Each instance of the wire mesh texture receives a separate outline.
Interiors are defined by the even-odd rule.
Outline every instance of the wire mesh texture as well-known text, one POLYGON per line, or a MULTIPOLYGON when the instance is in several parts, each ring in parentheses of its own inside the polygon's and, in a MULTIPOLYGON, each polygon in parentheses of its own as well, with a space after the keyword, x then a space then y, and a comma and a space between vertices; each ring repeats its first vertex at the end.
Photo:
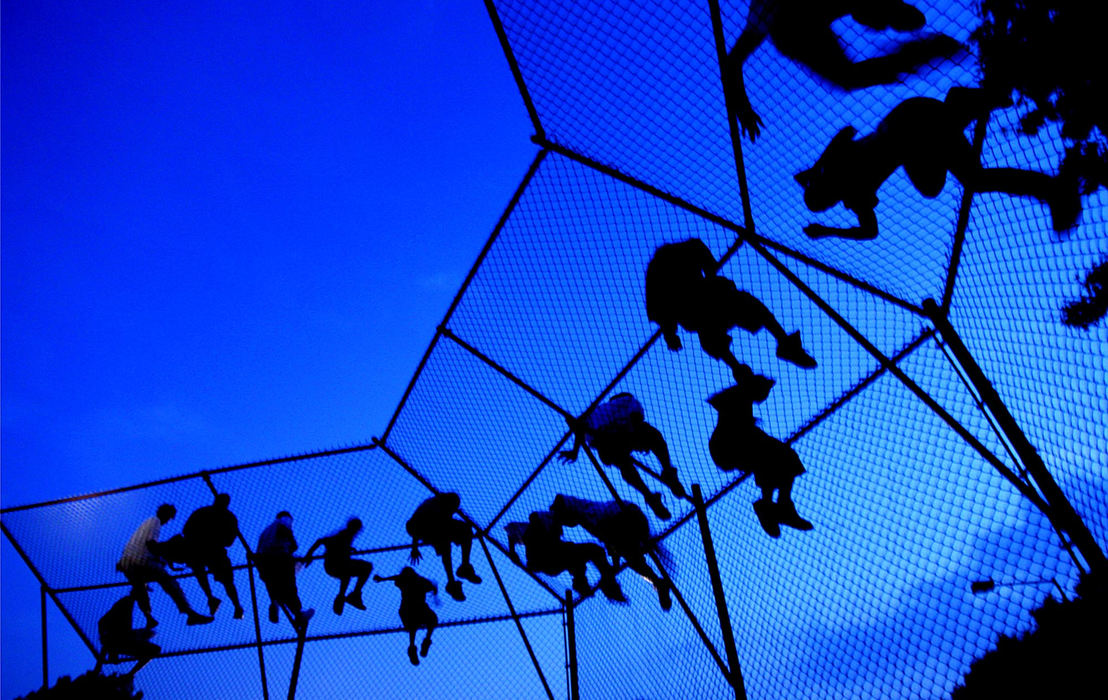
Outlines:
MULTIPOLYGON (((766 42, 743 66, 747 93, 765 125, 757 141, 732 142, 716 40, 729 48, 747 25, 750 3, 505 0, 487 3, 532 113, 541 150, 446 316, 389 425, 373 445, 226 469, 96 496, 3 511, 4 530, 93 649, 98 618, 126 587, 112 567, 128 534, 162 502, 176 503, 181 519, 220 492, 229 493, 248 547, 280 508, 293 512, 302 550, 356 513, 367 525, 356 545, 386 575, 405 565, 407 516, 431 492, 455 491, 489 550, 474 544, 472 560, 485 582, 466 586, 467 602, 443 605, 433 655, 454 659, 451 665, 407 667, 392 587, 367 585, 367 611, 330 615, 335 582, 315 566, 300 573, 301 596, 324 609, 312 622, 298 683, 324 696, 562 697, 571 694, 561 601, 571 577, 532 575, 509 557, 504 526, 549 508, 556 494, 643 504, 638 493, 583 452, 573 464, 559 460, 572 420, 617 392, 634 393, 667 441, 683 484, 701 484, 745 690, 750 698, 943 698, 998 637, 1031 628, 1030 611, 1049 590, 1028 586, 971 595, 972 580, 1051 581, 1070 591, 1084 562, 1047 514, 1018 450, 921 304, 935 299, 1102 549, 1108 542, 1106 328, 1074 329, 1061 324, 1059 308, 1080 293, 1080 275, 1108 255, 1104 191, 1086 197, 1079 225, 1064 235, 1052 233, 1048 208, 1029 198, 966 192, 955 177, 928 199, 898 169, 881 187, 875 240, 810 239, 802 231, 807 223, 851 225, 846 208, 810 213, 793 175, 813 164, 833 135, 848 124, 866 135, 902 100, 978 83, 969 34, 981 22, 974 2, 920 3, 928 28, 967 44, 967 53, 883 85, 847 92, 826 85, 766 42), (659 245, 699 237, 723 263, 719 272, 765 303, 787 333, 797 331, 819 367, 804 370, 779 359, 770 332, 732 331, 736 359, 777 381, 768 399, 754 409, 764 432, 792 445, 806 468, 793 493, 799 509, 816 527, 769 538, 750 505, 760 493, 749 475, 717 469, 706 446, 718 419, 705 399, 734 383, 729 368, 704 353, 696 336, 682 331, 683 350, 669 350, 645 314, 643 277, 659 245)), ((719 614, 693 504, 665 493, 671 519, 648 515, 678 601, 664 613, 651 586, 628 570, 617 577, 630 603, 612 604, 599 595, 573 597, 581 697, 647 698, 734 697, 719 614)), ((154 598, 163 653, 140 677, 149 698, 173 697, 174 679, 217 663, 259 667, 235 695, 286 694, 296 648, 288 624, 254 626, 220 615, 214 624, 187 629, 160 595, 154 598)), ((981 146, 982 165, 1055 172, 1061 156, 1057 131, 1017 135, 1018 106, 992 113, 981 146)), ((898 33, 872 31, 847 17, 831 25, 854 60, 888 51, 898 33)), ((230 550, 244 601, 261 594, 240 543, 230 550)), ((202 600, 194 581, 183 577, 187 597, 202 600)), ((586 541, 585 533, 567 528, 566 539, 586 541)))

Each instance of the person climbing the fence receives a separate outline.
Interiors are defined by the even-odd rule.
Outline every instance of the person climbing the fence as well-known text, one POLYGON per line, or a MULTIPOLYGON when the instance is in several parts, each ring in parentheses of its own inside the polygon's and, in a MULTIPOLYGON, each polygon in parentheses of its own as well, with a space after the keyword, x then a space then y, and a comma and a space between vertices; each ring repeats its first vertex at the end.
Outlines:
POLYGON ((926 20, 921 10, 899 0, 752 0, 743 30, 728 54, 722 67, 726 98, 731 112, 743 130, 754 141, 760 134, 762 121, 755 112, 746 93, 743 70, 746 60, 768 37, 781 54, 798 64, 810 74, 840 89, 849 91, 872 86, 893 83, 933 62, 954 58, 965 51, 965 46, 947 35, 934 33, 903 41, 883 55, 858 61, 851 60, 833 27, 837 20, 850 15, 859 24, 878 31, 914 32, 923 28, 926 20))
POLYGON ((134 532, 126 544, 116 567, 130 583, 138 606, 145 616, 147 628, 152 628, 158 624, 152 614, 147 583, 157 583, 168 594, 180 612, 186 615, 186 624, 191 625, 207 624, 213 621, 212 617, 203 615, 195 611, 188 602, 176 579, 166 571, 165 562, 148 545, 152 542, 157 549, 161 526, 176 517, 176 508, 170 504, 162 504, 157 509, 155 515, 145 520, 134 532))
POLYGON ((776 357, 803 368, 815 368, 817 361, 803 348, 799 332, 787 333, 770 310, 755 296, 738 288, 732 280, 717 274, 718 264, 707 245, 700 239, 694 238, 681 242, 662 245, 655 252, 648 265, 646 275, 646 309, 648 318, 659 325, 668 347, 675 351, 683 347, 677 332, 679 326, 697 334, 702 348, 712 358, 723 361, 736 377, 740 376, 742 365, 731 350, 731 329, 740 328, 753 334, 766 329, 776 339, 776 357))
POLYGON ((647 556, 654 558, 661 572, 662 560, 668 560, 668 555, 659 543, 654 542, 651 537, 649 522, 643 512, 633 504, 617 501, 596 502, 560 494, 553 500, 550 511, 558 525, 566 527, 580 526, 602 543, 608 554, 613 568, 618 568, 621 559, 626 560, 630 569, 642 576, 653 585, 659 597, 659 602, 663 610, 668 611, 671 606, 670 583, 662 573, 657 573, 646 563, 647 556))
POLYGON ((452 545, 456 544, 461 548, 462 562, 456 572, 458 577, 476 584, 483 582, 470 563, 473 534, 472 526, 465 520, 454 518, 460 507, 460 497, 457 493, 447 492, 432 496, 421 503, 406 524, 407 533, 412 537, 410 561, 417 564, 422 558, 419 548, 421 542, 428 543, 440 557, 447 577, 446 592, 457 601, 465 601, 465 596, 461 581, 456 579, 452 564, 452 545))
POLYGON ((763 529, 772 537, 780 537, 780 524, 800 530, 813 530, 813 524, 799 516, 791 496, 794 479, 806 471, 794 449, 785 443, 769 435, 757 427, 757 420, 753 414, 753 404, 764 401, 775 384, 774 380, 755 374, 747 367, 747 375, 736 384, 711 396, 707 401, 718 413, 718 423, 709 441, 709 451, 714 462, 724 471, 739 470, 753 473, 756 485, 761 489, 762 497, 752 504, 763 529), (772 501, 775 490, 778 495, 777 502, 772 501))
POLYGON ((269 620, 273 623, 279 622, 279 608, 285 608, 298 634, 305 634, 308 622, 315 612, 312 608, 303 608, 296 582, 297 566, 298 562, 294 556, 298 546, 292 530, 293 516, 287 511, 282 511, 277 514, 275 521, 266 527, 260 535, 254 557, 259 576, 265 585, 270 599, 269 620))
POLYGON ((409 634, 408 656, 412 665, 418 666, 420 656, 426 657, 432 642, 432 634, 438 623, 438 617, 425 600, 428 593, 434 593, 437 602, 438 590, 434 582, 417 574, 412 567, 406 566, 397 575, 389 577, 373 576, 375 582, 392 582, 401 591, 401 600, 399 615, 403 627, 409 634), (417 654, 415 640, 417 631, 421 628, 427 630, 417 654))
POLYGON ((1053 229, 1059 233, 1076 226, 1082 208, 1080 177, 1064 167, 1057 176, 1009 167, 983 168, 964 132, 971 122, 987 117, 990 111, 1009 102, 1006 97, 994 98, 981 88, 952 87, 943 101, 922 97, 908 98, 889 111, 871 134, 855 139, 856 129, 847 125, 835 135, 814 165, 794 176, 804 190, 804 201, 810 211, 823 212, 840 202, 857 216, 859 224, 845 229, 814 223, 805 226, 804 233, 811 238, 836 237, 855 240, 869 240, 879 235, 876 211, 879 187, 902 165, 913 186, 926 198, 935 198, 943 191, 948 171, 970 192, 997 192, 1036 199, 1050 207, 1053 229))
POLYGON ((346 603, 360 610, 366 609, 362 599, 362 590, 373 569, 373 565, 367 561, 351 558, 354 551, 353 540, 363 529, 363 523, 358 517, 351 517, 342 529, 318 539, 314 542, 305 555, 308 565, 312 560, 312 554, 320 547, 324 548, 324 567, 326 574, 339 580, 339 592, 333 603, 333 610, 336 615, 341 615, 346 603), (352 577, 356 584, 350 594, 345 593, 352 577))
POLYGON ((195 510, 186 521, 181 533, 151 548, 164 559, 171 563, 187 564, 207 598, 210 613, 214 615, 222 601, 214 596, 208 580, 208 573, 222 585, 234 607, 233 618, 242 619, 244 614, 234 582, 233 568, 227 553, 227 548, 233 545, 239 534, 237 517, 229 510, 230 496, 224 492, 215 496, 214 503, 195 510))
POLYGON ((667 443, 660 431, 645 420, 643 405, 631 394, 624 392, 612 396, 608 401, 597 406, 582 418, 568 421, 574 436, 573 448, 559 452, 559 459, 564 462, 576 461, 581 447, 586 444, 593 449, 604 464, 617 467, 624 481, 642 495, 657 517, 668 520, 672 515, 664 504, 661 493, 651 491, 644 482, 638 470, 645 466, 632 456, 632 452, 649 452, 655 455, 662 468, 658 479, 678 498, 685 498, 686 494, 671 460, 667 443))
POLYGON ((511 558, 529 571, 554 576, 567 572, 571 573, 573 589, 583 596, 591 594, 592 590, 587 578, 587 564, 592 563, 600 574, 598 586, 608 600, 615 602, 626 602, 626 598, 615 576, 615 569, 608 562, 603 549, 595 543, 566 542, 562 539, 563 527, 550 511, 538 511, 530 514, 527 522, 510 522, 505 527, 508 538, 511 558), (515 548, 523 543, 526 562, 521 561, 515 548))
POLYGON ((160 654, 161 650, 160 646, 150 641, 156 633, 151 628, 133 628, 133 612, 137 599, 133 592, 115 602, 98 621, 98 634, 101 646, 94 669, 98 674, 105 663, 118 664, 121 657, 131 657, 137 659, 138 663, 127 675, 133 675, 152 658, 160 654))

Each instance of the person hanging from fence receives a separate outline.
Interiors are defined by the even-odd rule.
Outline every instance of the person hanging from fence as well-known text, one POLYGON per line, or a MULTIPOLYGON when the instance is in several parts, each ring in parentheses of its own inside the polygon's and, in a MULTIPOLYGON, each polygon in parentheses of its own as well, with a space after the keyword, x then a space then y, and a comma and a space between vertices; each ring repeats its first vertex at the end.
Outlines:
POLYGON ((567 572, 571 573, 573 589, 581 596, 589 596, 592 590, 587 578, 587 565, 591 562, 600 574, 598 586, 607 599, 614 602, 626 602, 626 598, 615 576, 615 568, 608 563, 603 548, 594 543, 567 542, 562 539, 563 527, 550 511, 538 511, 530 514, 527 522, 510 522, 505 527, 508 538, 511 559, 529 571, 554 576, 567 572), (515 548, 523 543, 526 562, 521 561, 515 548))
POLYGON ((339 592, 333 603, 333 610, 336 615, 341 615, 346 603, 360 610, 366 609, 362 599, 362 590, 373 569, 373 565, 367 561, 351 558, 354 551, 353 540, 362 531, 363 523, 358 517, 351 517, 343 528, 331 534, 321 537, 314 542, 305 555, 308 565, 312 560, 312 554, 320 547, 324 548, 324 568, 326 573, 339 581, 339 592), (352 577, 356 584, 350 594, 345 593, 352 577))
POLYGON ((239 534, 237 517, 229 510, 230 496, 224 492, 215 496, 214 503, 195 510, 186 521, 181 533, 151 548, 169 563, 182 563, 188 565, 207 598, 210 613, 214 615, 222 601, 213 595, 208 579, 208 573, 223 586, 234 607, 234 619, 243 619, 244 613, 234 581, 233 567, 227 554, 227 548, 233 545, 239 534))
POLYGON ((94 670, 97 674, 105 663, 115 664, 120 662, 120 657, 129 657, 139 660, 127 675, 133 675, 152 658, 162 653, 160 646, 150 641, 156 632, 151 628, 133 628, 133 612, 137 599, 133 591, 114 603, 98 622, 98 634, 100 642, 100 650, 94 670))
POLYGON ((709 452, 717 466, 726 471, 739 470, 753 473, 756 485, 761 489, 762 497, 753 503, 753 507, 763 529, 772 537, 780 537, 780 524, 800 530, 813 530, 813 524, 799 516, 791 496, 794 479, 806 471, 794 449, 785 443, 769 435, 760 429, 753 414, 753 404, 764 401, 775 384, 774 380, 754 373, 748 367, 745 376, 737 384, 711 396, 707 401, 718 413, 718 422, 709 441, 709 452), (778 495, 777 501, 772 500, 775 490, 778 495))
POLYGON ((470 562, 473 534, 472 526, 465 520, 454 518, 460 507, 460 497, 457 493, 446 492, 432 496, 421 503, 406 524, 406 531, 412 538, 410 561, 417 564, 422 558, 419 548, 421 542, 428 543, 440 557, 447 577, 446 592, 457 601, 465 601, 465 596, 461 581, 456 579, 452 564, 452 544, 458 544, 461 550, 462 562, 456 572, 458 577, 479 585, 483 579, 477 575, 470 562))
POLYGON ((420 665, 419 656, 426 657, 432 642, 432 634, 438 623, 438 617, 425 600, 428 593, 434 594, 437 603, 438 589, 434 582, 417 574, 411 566, 405 566, 396 576, 384 577, 374 574, 373 579, 377 583, 391 581, 401 591, 401 601, 399 612, 402 625, 409 635, 408 657, 412 665, 420 665), (417 631, 421 628, 427 630, 417 654, 415 640, 417 631))
POLYGON ((836 88, 849 91, 872 86, 892 83, 934 62, 952 59, 965 52, 965 47, 953 38, 939 33, 928 34, 903 41, 883 55, 857 61, 851 59, 833 27, 837 20, 850 15, 858 24, 879 31, 914 32, 923 28, 927 20, 921 11, 901 0, 752 0, 743 30, 726 57, 722 68, 726 99, 731 113, 752 141, 760 135, 762 122, 751 105, 745 89, 743 66, 748 58, 768 37, 781 54, 801 66, 806 72, 836 88))
POLYGON ((736 377, 740 375, 742 365, 731 350, 730 329, 739 328, 753 334, 766 329, 776 339, 776 357, 803 368, 815 368, 817 361, 803 348, 799 332, 787 333, 770 310, 755 296, 738 288, 732 280, 717 274, 718 264, 707 245, 701 239, 694 239, 662 245, 655 252, 648 265, 646 275, 646 309, 648 318, 659 325, 668 347, 675 351, 683 347, 677 332, 679 326, 697 334, 703 350, 712 358, 723 361, 736 377))
POLYGON ((659 519, 669 519, 671 514, 664 504, 662 494, 649 490, 638 470, 646 466, 632 456, 632 452, 651 452, 662 466, 659 479, 678 498, 686 498, 686 493, 671 460, 667 443, 660 431, 645 420, 643 405, 631 394, 624 392, 614 395, 581 418, 567 421, 575 437, 572 448, 559 452, 559 459, 564 462, 576 461, 581 447, 586 444, 593 449, 603 464, 617 467, 624 481, 640 493, 659 519))
POLYGON ((804 202, 812 212, 823 212, 840 202, 857 216, 859 224, 845 229, 813 223, 803 229, 810 238, 836 237, 855 240, 870 240, 879 234, 875 211, 880 187, 901 165, 913 186, 927 199, 941 194, 949 171, 968 192, 998 192, 1037 199, 1050 207, 1053 229, 1059 233, 1076 226, 1082 208, 1080 176, 1064 168, 1056 175, 1008 167, 984 168, 964 132, 971 122, 987 117, 990 111, 1011 101, 1007 97, 994 98, 981 88, 953 87, 942 101, 923 97, 908 98, 889 111, 872 133, 856 139, 856 129, 847 125, 834 136, 813 167, 794 175, 804 192, 804 202))
POLYGON ((153 542, 156 550, 161 526, 176 517, 176 508, 170 504, 162 504, 157 509, 155 515, 145 520, 134 532, 126 544, 116 567, 126 578, 131 585, 138 606, 145 616, 147 629, 158 625, 152 614, 147 583, 158 583, 169 596, 181 613, 186 615, 186 622, 189 626, 210 623, 214 618, 197 613, 188 602, 176 579, 167 572, 165 561, 147 546, 153 542))
POLYGON ((602 543, 611 559, 611 566, 617 570, 621 559, 627 561, 629 568, 650 582, 657 592, 662 609, 668 611, 672 604, 669 580, 664 576, 664 572, 656 573, 646 562, 647 557, 655 558, 660 570, 663 562, 669 559, 668 554, 662 546, 652 540, 649 523, 644 513, 634 504, 617 501, 596 502, 560 494, 553 500, 550 511, 558 525, 566 527, 580 526, 602 543))
POLYGON ((312 608, 303 608, 297 586, 298 560, 293 556, 299 546, 292 531, 293 516, 287 511, 279 511, 274 522, 267 526, 260 535, 254 555, 254 561, 270 598, 269 619, 273 624, 279 621, 279 608, 285 608, 298 634, 305 634, 308 622, 315 612, 312 608))

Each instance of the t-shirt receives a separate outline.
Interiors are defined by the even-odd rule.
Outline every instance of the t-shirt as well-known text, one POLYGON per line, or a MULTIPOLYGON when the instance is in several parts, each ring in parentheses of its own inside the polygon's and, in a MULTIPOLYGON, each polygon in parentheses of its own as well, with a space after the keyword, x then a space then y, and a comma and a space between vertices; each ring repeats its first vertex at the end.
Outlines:
POLYGON ((234 543, 238 530, 237 517, 228 510, 210 505, 199 508, 190 515, 184 526, 182 531, 185 537, 193 546, 208 547, 216 546, 229 547, 234 543))
POLYGON ((150 540, 159 540, 161 522, 155 515, 144 521, 134 532, 124 547, 123 553, 118 563, 118 567, 123 570, 135 567, 161 567, 161 561, 147 549, 146 542, 150 540))
POLYGON ((585 419, 589 434, 606 433, 629 433, 633 431, 636 424, 642 422, 644 415, 643 407, 635 397, 629 394, 620 394, 613 397, 608 401, 596 407, 585 419))
POLYGON ((257 554, 280 554, 291 555, 297 548, 297 544, 290 527, 283 522, 275 521, 265 528, 259 538, 257 550, 257 554))

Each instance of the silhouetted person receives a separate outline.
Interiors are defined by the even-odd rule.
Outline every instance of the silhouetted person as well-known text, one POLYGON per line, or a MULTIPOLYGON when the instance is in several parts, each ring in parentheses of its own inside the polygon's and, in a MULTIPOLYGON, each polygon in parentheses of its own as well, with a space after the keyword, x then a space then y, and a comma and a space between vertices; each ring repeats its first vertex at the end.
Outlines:
POLYGON ((718 422, 709 442, 709 450, 714 462, 724 471, 739 470, 753 473, 755 482, 762 492, 762 498, 752 503, 762 528, 772 537, 780 536, 780 525, 786 525, 800 530, 812 530, 812 524, 799 516, 791 497, 794 479, 805 472, 803 465, 792 447, 766 433, 757 427, 757 420, 753 414, 753 404, 764 401, 775 384, 774 380, 755 374, 747 367, 747 375, 735 385, 711 396, 707 401, 718 413, 718 422), (774 490, 778 493, 777 502, 773 501, 774 490))
POLYGON ((438 623, 438 617, 426 602, 426 595, 431 592, 437 596, 437 587, 434 582, 419 575, 410 567, 404 567, 398 575, 389 577, 373 576, 375 582, 391 581, 401 591, 401 600, 399 614, 403 627, 409 634, 408 656, 412 665, 419 665, 419 656, 426 657, 432 642, 432 634, 438 623), (418 656, 415 643, 416 631, 422 627, 427 630, 420 646, 418 656))
POLYGON ((216 494, 214 504, 202 507, 193 512, 186 521, 181 533, 151 549, 172 563, 183 563, 188 565, 206 596, 211 614, 215 614, 222 601, 213 595, 208 579, 208 571, 216 581, 222 584, 234 607, 234 619, 241 619, 244 614, 234 582, 232 566, 226 549, 233 545, 239 533, 237 517, 227 509, 231 498, 227 493, 216 494))
POLYGON ((152 616, 147 583, 158 583, 170 597, 180 612, 187 615, 187 625, 209 624, 214 618, 199 614, 190 606, 177 581, 166 570, 164 561, 148 547, 148 543, 154 542, 156 549, 161 526, 174 518, 177 509, 171 504, 162 504, 157 508, 156 515, 145 520, 131 536, 116 567, 126 578, 131 585, 138 606, 145 616, 147 629, 156 626, 157 622, 152 616))
POLYGON ((316 549, 322 546, 324 550, 324 567, 327 574, 339 580, 339 592, 334 601, 333 608, 336 615, 341 615, 346 602, 360 610, 366 609, 362 599, 362 589, 373 568, 372 564, 368 561, 353 559, 353 539, 361 532, 363 525, 359 518, 352 517, 342 529, 318 539, 310 548, 305 556, 309 564, 316 549), (348 596, 346 590, 351 578, 356 579, 354 588, 348 596))
POLYGON ((475 572, 470 562, 473 533, 471 525, 467 522, 453 517, 460 507, 460 497, 457 493, 447 492, 430 497, 420 504, 406 524, 406 531, 412 538, 410 561, 416 564, 422 557, 419 548, 420 542, 428 542, 440 557, 447 576, 446 591, 455 600, 464 601, 465 597, 461 582, 456 579, 452 564, 452 544, 460 545, 463 562, 457 569, 457 576, 478 585, 482 580, 475 572))
POLYGON ((1108 259, 1105 259, 1088 273, 1083 284, 1086 293, 1063 307, 1063 323, 1069 326, 1086 329, 1093 325, 1108 315, 1108 259))
POLYGON ((139 662, 128 674, 132 675, 153 657, 161 653, 161 647, 150 641, 155 633, 153 629, 145 628, 133 629, 133 612, 136 601, 135 593, 130 593, 114 603, 98 622, 98 632, 101 648, 94 671, 99 672, 104 663, 118 663, 121 657, 133 657, 139 662))
POLYGON ((678 325, 698 335, 701 346, 710 357, 725 362, 735 376, 739 376, 741 364, 731 351, 730 329, 741 328, 753 334, 766 328, 777 342, 776 357, 803 368, 814 368, 818 364, 802 347, 799 331, 788 334, 765 305, 754 296, 737 288, 732 280, 715 274, 719 265, 708 247, 699 239, 694 238, 682 242, 663 245, 656 250, 648 266, 646 276, 646 307, 648 319, 658 323, 669 348, 676 351, 683 347, 677 332, 678 325))
POLYGON ((1081 210, 1080 188, 1076 177, 1066 173, 1055 176, 1013 168, 983 168, 963 132, 970 123, 985 116, 999 104, 979 88, 951 88, 943 101, 921 97, 909 98, 892 109, 872 134, 855 139, 856 130, 849 126, 839 131, 813 166, 794 177, 804 189, 804 201, 811 211, 822 212, 840 202, 858 216, 859 226, 841 229, 812 223, 803 229, 811 239, 830 236, 859 240, 873 239, 879 233, 875 212, 878 188, 902 165, 912 185, 925 197, 934 198, 942 191, 949 171, 970 192, 996 192, 1032 197, 1050 206, 1054 231, 1063 231, 1075 226, 1081 210))
POLYGON ((918 31, 925 25, 925 17, 918 9, 898 0, 752 0, 743 31, 729 52, 723 68, 726 94, 730 105, 744 132, 753 140, 760 134, 761 120, 753 110, 746 93, 742 71, 745 61, 767 37, 782 54, 803 67, 806 71, 840 89, 849 90, 896 82, 901 76, 918 70, 932 61, 954 57, 965 48, 960 43, 942 34, 933 34, 902 42, 886 55, 859 61, 851 60, 831 26, 835 21, 849 15, 861 25, 880 31, 891 29, 902 32, 918 31))
POLYGON ((660 479, 677 498, 684 498, 686 494, 671 460, 667 444, 660 431, 645 421, 643 405, 631 394, 623 392, 612 396, 608 401, 599 405, 581 419, 568 421, 574 434, 573 448, 558 453, 563 462, 575 461, 583 444, 593 448, 604 465, 617 466, 624 481, 638 491, 659 519, 667 519, 672 516, 663 503, 661 494, 650 490, 643 481, 638 468, 644 466, 632 456, 633 452, 652 452, 662 466, 660 479))
POLYGON ((527 570, 552 576, 567 572, 571 574, 573 587, 582 597, 591 594, 586 572, 590 562, 598 569, 600 576, 598 586, 608 599, 617 602, 626 602, 625 597, 615 577, 615 569, 608 563, 603 548, 593 543, 583 543, 567 542, 562 539, 563 527, 550 511, 532 512, 527 523, 517 522, 508 523, 505 527, 508 537, 511 558, 516 562, 524 565, 527 570), (526 563, 521 562, 516 551, 517 544, 523 544, 526 563))
POLYGON ((603 544, 611 560, 612 568, 618 568, 621 558, 627 561, 629 568, 644 577, 656 588, 663 611, 671 608, 670 585, 663 575, 652 570, 645 560, 650 555, 661 557, 660 548, 651 538, 649 522, 641 510, 633 504, 616 501, 597 502, 559 494, 552 503, 551 512, 558 524, 568 527, 581 526, 603 544))
POLYGON ((314 614, 314 609, 304 609, 299 597, 296 580, 296 560, 294 556, 298 546, 292 531, 293 518, 288 511, 282 511, 277 514, 275 521, 266 527, 260 535, 254 557, 260 577, 265 585, 270 598, 269 619, 272 623, 278 622, 280 606, 286 608, 298 633, 305 633, 308 621, 314 614))

